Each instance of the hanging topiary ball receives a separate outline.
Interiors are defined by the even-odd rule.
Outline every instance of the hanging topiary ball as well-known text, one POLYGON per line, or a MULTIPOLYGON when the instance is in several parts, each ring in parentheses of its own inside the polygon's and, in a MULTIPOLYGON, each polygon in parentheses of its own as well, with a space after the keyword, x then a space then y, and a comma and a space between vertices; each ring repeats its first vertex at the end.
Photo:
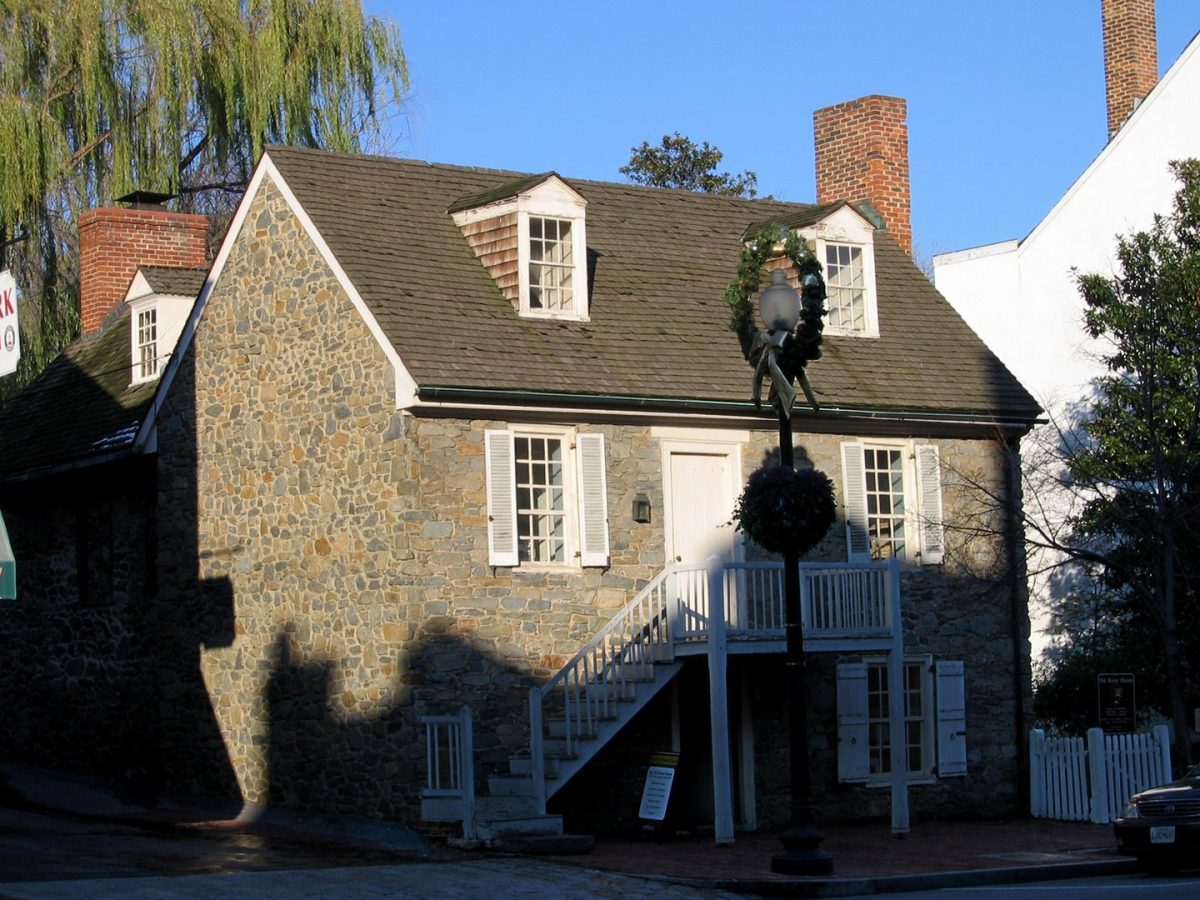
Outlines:
POLYGON ((738 528, 764 549, 779 554, 791 552, 801 555, 816 546, 824 537, 835 520, 834 484, 823 472, 813 469, 798 471, 790 467, 776 464, 764 467, 753 473, 735 507, 734 518, 738 528))

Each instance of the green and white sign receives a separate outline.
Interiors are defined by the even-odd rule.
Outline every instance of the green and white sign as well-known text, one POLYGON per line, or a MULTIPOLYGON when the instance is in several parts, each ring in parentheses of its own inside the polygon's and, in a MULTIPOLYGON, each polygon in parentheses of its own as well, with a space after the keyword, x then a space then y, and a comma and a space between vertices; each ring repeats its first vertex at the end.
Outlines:
POLYGON ((2 513, 0 513, 0 600, 10 600, 16 598, 16 566, 15 559, 4 522, 2 513))
POLYGON ((20 344, 17 305, 17 294, 15 282, 8 269, 0 272, 0 377, 15 372, 20 356, 20 344))

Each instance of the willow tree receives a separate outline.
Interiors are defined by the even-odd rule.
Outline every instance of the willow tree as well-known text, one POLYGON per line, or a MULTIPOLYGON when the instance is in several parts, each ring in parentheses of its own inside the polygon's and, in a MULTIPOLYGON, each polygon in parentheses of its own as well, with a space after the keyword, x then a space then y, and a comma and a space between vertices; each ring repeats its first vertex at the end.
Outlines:
POLYGON ((407 85, 406 62, 395 24, 364 15, 356 0, 0 0, 0 237, 10 238, 20 226, 29 238, 9 247, 8 260, 23 290, 22 317, 23 360, 18 374, 0 383, 0 400, 33 376, 78 332, 75 220, 82 211, 137 189, 179 194, 182 209, 220 214, 233 207, 265 142, 276 142, 349 151, 379 146, 386 116, 397 110, 407 85))

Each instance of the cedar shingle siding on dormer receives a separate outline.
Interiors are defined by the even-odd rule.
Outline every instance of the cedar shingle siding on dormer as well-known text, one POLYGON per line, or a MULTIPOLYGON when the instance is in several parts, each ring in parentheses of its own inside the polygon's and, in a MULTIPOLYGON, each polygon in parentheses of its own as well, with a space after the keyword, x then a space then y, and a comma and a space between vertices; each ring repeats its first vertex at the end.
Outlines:
POLYGON ((461 225, 461 231, 476 256, 483 264, 505 297, 517 308, 519 304, 518 239, 517 214, 512 212, 489 219, 461 225))

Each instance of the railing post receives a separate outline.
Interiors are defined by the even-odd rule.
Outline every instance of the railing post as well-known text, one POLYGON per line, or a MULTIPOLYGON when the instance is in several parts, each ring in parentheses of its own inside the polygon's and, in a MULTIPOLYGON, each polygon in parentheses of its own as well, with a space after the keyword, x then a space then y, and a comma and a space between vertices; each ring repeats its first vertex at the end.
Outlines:
POLYGON ((1166 725, 1160 725, 1153 726, 1152 733, 1158 752, 1159 761, 1162 767, 1161 773, 1164 777, 1155 781, 1157 785, 1172 780, 1171 750, 1169 730, 1166 725))
POLYGON ((461 756, 460 763, 460 785, 463 796, 463 832, 465 840, 474 841, 476 836, 475 790, 473 766, 473 731, 471 709, 464 705, 461 710, 459 727, 461 732, 460 745, 461 756))
POLYGON ((674 661, 674 646, 676 641, 682 633, 682 603, 680 594, 678 573, 672 568, 666 579, 667 596, 665 605, 667 618, 667 662, 674 661))
POLYGON ((729 743, 727 681, 727 647, 724 594, 724 574, 723 559, 713 554, 707 559, 708 573, 708 656, 710 691, 710 714, 713 772, 714 820, 715 842, 720 846, 734 843, 731 760, 729 743))
POLYGON ((532 688, 529 695, 531 774, 538 815, 544 815, 546 807, 546 789, 544 769, 544 750, 541 693, 539 688, 532 688))
POLYGON ((1044 818, 1046 813, 1045 778, 1045 732, 1041 729, 1032 729, 1030 734, 1029 747, 1029 768, 1030 812, 1032 818, 1044 818))
POLYGON ((900 612, 899 560, 893 557, 889 559, 885 591, 890 620, 891 645, 888 653, 889 701, 888 715, 891 764, 891 825, 893 834, 904 834, 910 831, 907 766, 907 742, 905 726, 905 703, 903 627, 900 612))
POLYGON ((1096 824, 1106 824, 1111 820, 1106 776, 1107 766, 1104 737, 1104 732, 1098 728, 1090 728, 1087 733, 1087 745, 1090 804, 1090 820, 1096 824))

